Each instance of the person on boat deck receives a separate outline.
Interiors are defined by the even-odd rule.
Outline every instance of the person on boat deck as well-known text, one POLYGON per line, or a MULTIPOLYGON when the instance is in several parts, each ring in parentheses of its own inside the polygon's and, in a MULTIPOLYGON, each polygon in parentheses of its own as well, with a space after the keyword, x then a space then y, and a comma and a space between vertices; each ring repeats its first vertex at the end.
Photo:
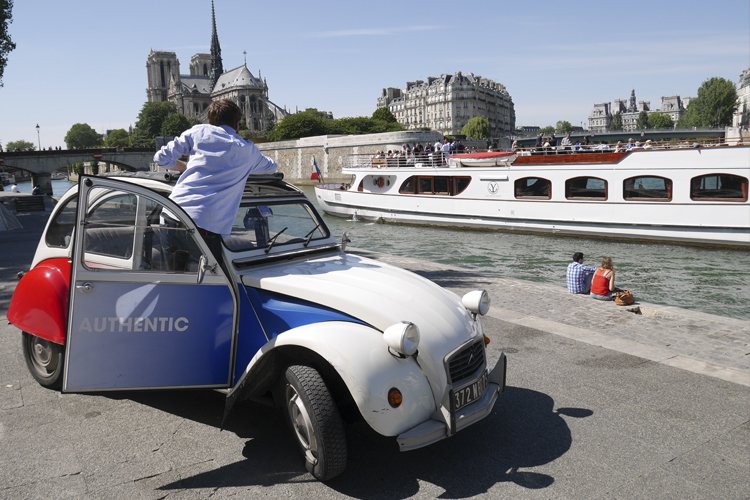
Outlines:
POLYGON ((572 258, 572 262, 568 265, 566 275, 567 288, 570 293, 577 294, 588 294, 591 286, 591 280, 595 271, 594 267, 583 265, 584 255, 580 252, 575 252, 572 258))
POLYGON ((561 141, 561 145, 565 150, 569 150, 572 144, 570 136, 570 133, 567 133, 561 141))
POLYGON ((615 272, 613 262, 611 258, 607 257, 603 259, 600 267, 596 269, 591 284, 591 297, 598 300, 613 300, 613 293, 620 290, 615 287, 615 272))
POLYGON ((632 138, 629 138, 626 146, 626 150, 629 151, 635 146, 632 138))

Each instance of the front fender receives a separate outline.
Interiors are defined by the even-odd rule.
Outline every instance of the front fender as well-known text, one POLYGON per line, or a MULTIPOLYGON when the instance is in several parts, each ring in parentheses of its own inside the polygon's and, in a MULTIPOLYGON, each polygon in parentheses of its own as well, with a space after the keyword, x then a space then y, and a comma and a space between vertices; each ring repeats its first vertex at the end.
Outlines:
MULTIPOLYGON (((275 349, 290 346, 305 348, 317 354, 333 367, 345 385, 365 421, 377 432, 385 436, 395 436, 429 418, 437 409, 428 380, 413 358, 398 358, 390 354, 380 332, 366 325, 349 322, 321 322, 291 329, 277 336, 261 348, 249 363, 243 375, 228 397, 228 410, 241 393, 248 379, 262 374, 254 373, 255 366, 262 366, 264 358, 271 355, 275 349), (388 390, 395 387, 403 394, 403 403, 397 408, 392 408, 387 401, 388 390)), ((288 359, 288 363, 294 364, 295 359, 288 359)))
POLYGON ((71 264, 69 258, 52 258, 42 262, 25 274, 18 284, 11 300, 7 316, 10 323, 28 333, 61 345, 65 345, 71 270, 71 264))

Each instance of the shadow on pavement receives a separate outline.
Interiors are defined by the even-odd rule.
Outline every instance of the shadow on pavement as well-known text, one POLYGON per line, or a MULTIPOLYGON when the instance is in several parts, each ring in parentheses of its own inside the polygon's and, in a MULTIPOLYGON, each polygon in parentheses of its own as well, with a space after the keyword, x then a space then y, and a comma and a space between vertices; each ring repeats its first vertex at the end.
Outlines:
MULTIPOLYGON (((329 487, 343 494, 360 498, 406 498, 419 492, 419 481, 431 483, 445 490, 441 497, 462 498, 486 493, 498 482, 510 481, 529 489, 543 489, 554 483, 554 477, 545 474, 520 470, 541 466, 559 458, 570 449, 572 442, 570 430, 562 416, 581 418, 592 415, 592 410, 577 408, 554 408, 554 400, 544 393, 516 387, 508 387, 499 400, 492 414, 485 419, 451 438, 422 449, 404 453, 399 452, 394 439, 379 436, 362 423, 350 424, 347 434, 349 455, 348 467, 344 474, 327 483, 329 487)), ((245 404, 236 410, 227 423, 226 430, 248 440, 243 451, 245 459, 213 470, 193 475, 163 486, 162 490, 248 486, 310 481, 315 480, 305 471, 303 462, 290 433, 275 409, 257 404, 245 404)), ((222 394, 205 392, 183 393, 139 394, 128 399, 208 425, 219 427, 223 406, 222 394)))

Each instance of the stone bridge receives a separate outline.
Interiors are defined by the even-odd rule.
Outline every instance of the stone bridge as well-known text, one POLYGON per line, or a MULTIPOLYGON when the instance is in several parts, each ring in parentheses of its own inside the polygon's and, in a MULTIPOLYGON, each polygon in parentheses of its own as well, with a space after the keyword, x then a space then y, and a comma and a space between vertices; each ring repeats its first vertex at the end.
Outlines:
POLYGON ((109 148, 100 148, 96 149, 61 150, 20 152, 0 152, 0 167, 7 169, 14 169, 27 171, 32 174, 32 185, 39 185, 45 194, 52 194, 51 177, 52 173, 60 171, 68 172, 68 166, 77 163, 96 161, 116 166, 120 170, 136 171, 141 170, 150 170, 151 164, 155 150, 148 148, 144 149, 130 148, 121 149, 109 148))

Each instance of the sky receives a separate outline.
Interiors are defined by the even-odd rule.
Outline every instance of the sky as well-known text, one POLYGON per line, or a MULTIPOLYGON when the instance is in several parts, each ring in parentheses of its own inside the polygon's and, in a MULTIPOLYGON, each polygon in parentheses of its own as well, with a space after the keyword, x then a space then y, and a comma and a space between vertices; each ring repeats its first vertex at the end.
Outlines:
MULTIPOLYGON (((246 63, 253 75, 266 78, 271 101, 290 110, 312 108, 333 112, 334 117, 371 116, 383 87, 404 88, 407 82, 460 71, 485 77, 505 85, 515 105, 516 125, 554 125, 559 119, 585 126, 594 104, 628 98, 634 88, 638 100, 650 101, 652 109, 659 108, 662 96, 695 96, 701 83, 714 76, 737 82, 741 71, 750 67, 750 0, 717 0, 701 3, 668 0, 511 2, 499 0, 426 1, 298 0, 215 0, 217 28, 225 71, 246 63)), ((113 2, 100 0, 15 0, 9 32, 17 48, 9 54, 0 94, 0 144, 23 139, 45 148, 64 146, 64 136, 74 123, 87 123, 99 132, 134 125, 146 98, 146 60, 151 49, 176 52, 182 73, 188 73, 191 55, 209 51, 211 35, 211 0, 130 0, 113 2)))

